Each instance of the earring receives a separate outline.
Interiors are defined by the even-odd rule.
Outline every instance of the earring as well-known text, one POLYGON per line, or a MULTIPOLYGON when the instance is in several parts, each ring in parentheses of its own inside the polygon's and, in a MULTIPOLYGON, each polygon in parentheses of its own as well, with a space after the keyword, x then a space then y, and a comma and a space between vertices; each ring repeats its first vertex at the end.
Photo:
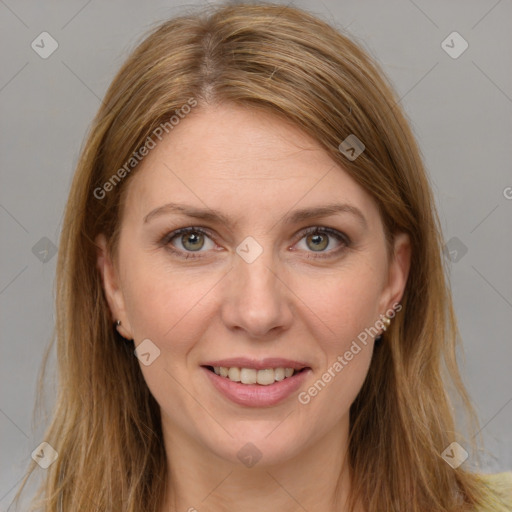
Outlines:
POLYGON ((121 321, 120 320, 116 320, 115 324, 117 328, 118 327, 121 325, 121 321))
MULTIPOLYGON (((391 320, 389 317, 385 316, 382 319, 383 324, 382 332, 385 332, 390 325, 391 324, 391 320)), ((382 339, 382 333, 376 337, 375 340, 376 342, 380 342, 382 339)))
POLYGON ((384 324, 383 329, 383 331, 386 331, 388 327, 389 327, 391 323, 391 319, 389 317, 385 316, 382 320, 384 324))

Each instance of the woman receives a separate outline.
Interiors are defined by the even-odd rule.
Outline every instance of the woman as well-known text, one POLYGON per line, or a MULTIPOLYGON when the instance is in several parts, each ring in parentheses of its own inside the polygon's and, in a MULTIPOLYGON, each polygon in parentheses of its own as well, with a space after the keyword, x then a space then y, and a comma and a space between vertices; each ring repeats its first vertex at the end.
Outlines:
POLYGON ((223 6, 202 14, 180 17, 161 24, 136 48, 113 81, 91 128, 70 192, 60 246, 57 282, 57 346, 61 384, 53 421, 44 439, 57 454, 46 470, 40 505, 48 511, 286 510, 375 512, 390 511, 503 511, 511 509, 512 473, 484 477, 466 470, 468 443, 457 435, 441 369, 443 364, 471 418, 471 406, 457 369, 454 351, 457 329, 441 256, 442 236, 428 180, 413 135, 381 70, 358 46, 320 20, 298 9, 270 4, 223 6))

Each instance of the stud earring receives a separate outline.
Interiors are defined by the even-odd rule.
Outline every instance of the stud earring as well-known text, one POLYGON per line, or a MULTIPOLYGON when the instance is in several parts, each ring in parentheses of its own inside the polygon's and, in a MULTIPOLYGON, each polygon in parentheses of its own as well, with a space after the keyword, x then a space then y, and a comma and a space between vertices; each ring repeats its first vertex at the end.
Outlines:
MULTIPOLYGON (((382 323, 384 324, 382 328, 382 332, 385 332, 390 325, 391 324, 391 320, 389 317, 385 316, 382 319, 382 323)), ((380 342, 382 339, 382 333, 376 337, 375 340, 376 342, 380 342)))
POLYGON ((383 329, 383 331, 386 331, 388 327, 389 327, 391 323, 391 319, 389 317, 385 316, 382 320, 384 324, 383 329))
POLYGON ((118 327, 121 325, 121 321, 120 320, 116 320, 115 324, 117 328, 118 327))

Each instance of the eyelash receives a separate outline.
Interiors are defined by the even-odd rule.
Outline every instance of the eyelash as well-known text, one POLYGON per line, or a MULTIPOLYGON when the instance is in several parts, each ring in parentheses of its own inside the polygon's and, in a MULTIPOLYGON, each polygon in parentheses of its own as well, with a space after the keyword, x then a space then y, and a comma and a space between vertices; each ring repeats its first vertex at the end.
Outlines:
MULTIPOLYGON (((350 247, 352 243, 349 237, 343 233, 328 227, 323 227, 313 226, 302 231, 302 236, 297 240, 299 241, 311 234, 325 234, 333 237, 344 244, 339 248, 325 253, 319 252, 312 256, 308 256, 308 258, 321 259, 330 258, 334 257, 343 252, 350 247)), ((177 256, 184 259, 195 259, 205 257, 200 255, 193 252, 185 252, 174 248, 170 242, 180 235, 190 233, 200 233, 212 239, 211 232, 202 228, 193 226, 179 229, 167 234, 161 238, 159 245, 164 247, 177 256)))

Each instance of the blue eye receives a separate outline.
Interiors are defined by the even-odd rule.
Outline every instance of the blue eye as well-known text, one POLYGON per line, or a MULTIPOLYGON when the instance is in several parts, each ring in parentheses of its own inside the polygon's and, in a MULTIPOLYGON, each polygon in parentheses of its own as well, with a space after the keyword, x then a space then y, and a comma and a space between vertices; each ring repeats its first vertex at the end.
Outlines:
MULTIPOLYGON (((202 228, 196 227, 185 227, 167 234, 160 240, 160 245, 164 246, 174 254, 181 258, 188 259, 201 258, 202 249, 210 250, 214 248, 215 244, 212 239, 209 232, 202 228), (182 246, 177 248, 176 243, 182 246)), ((314 254, 306 256, 308 258, 323 258, 334 257, 352 244, 347 235, 331 228, 321 227, 311 227, 302 232, 302 236, 299 241, 305 240, 306 246, 305 252, 314 254), (338 245, 341 244, 341 247, 326 251, 332 244, 330 239, 335 239, 338 245)))

